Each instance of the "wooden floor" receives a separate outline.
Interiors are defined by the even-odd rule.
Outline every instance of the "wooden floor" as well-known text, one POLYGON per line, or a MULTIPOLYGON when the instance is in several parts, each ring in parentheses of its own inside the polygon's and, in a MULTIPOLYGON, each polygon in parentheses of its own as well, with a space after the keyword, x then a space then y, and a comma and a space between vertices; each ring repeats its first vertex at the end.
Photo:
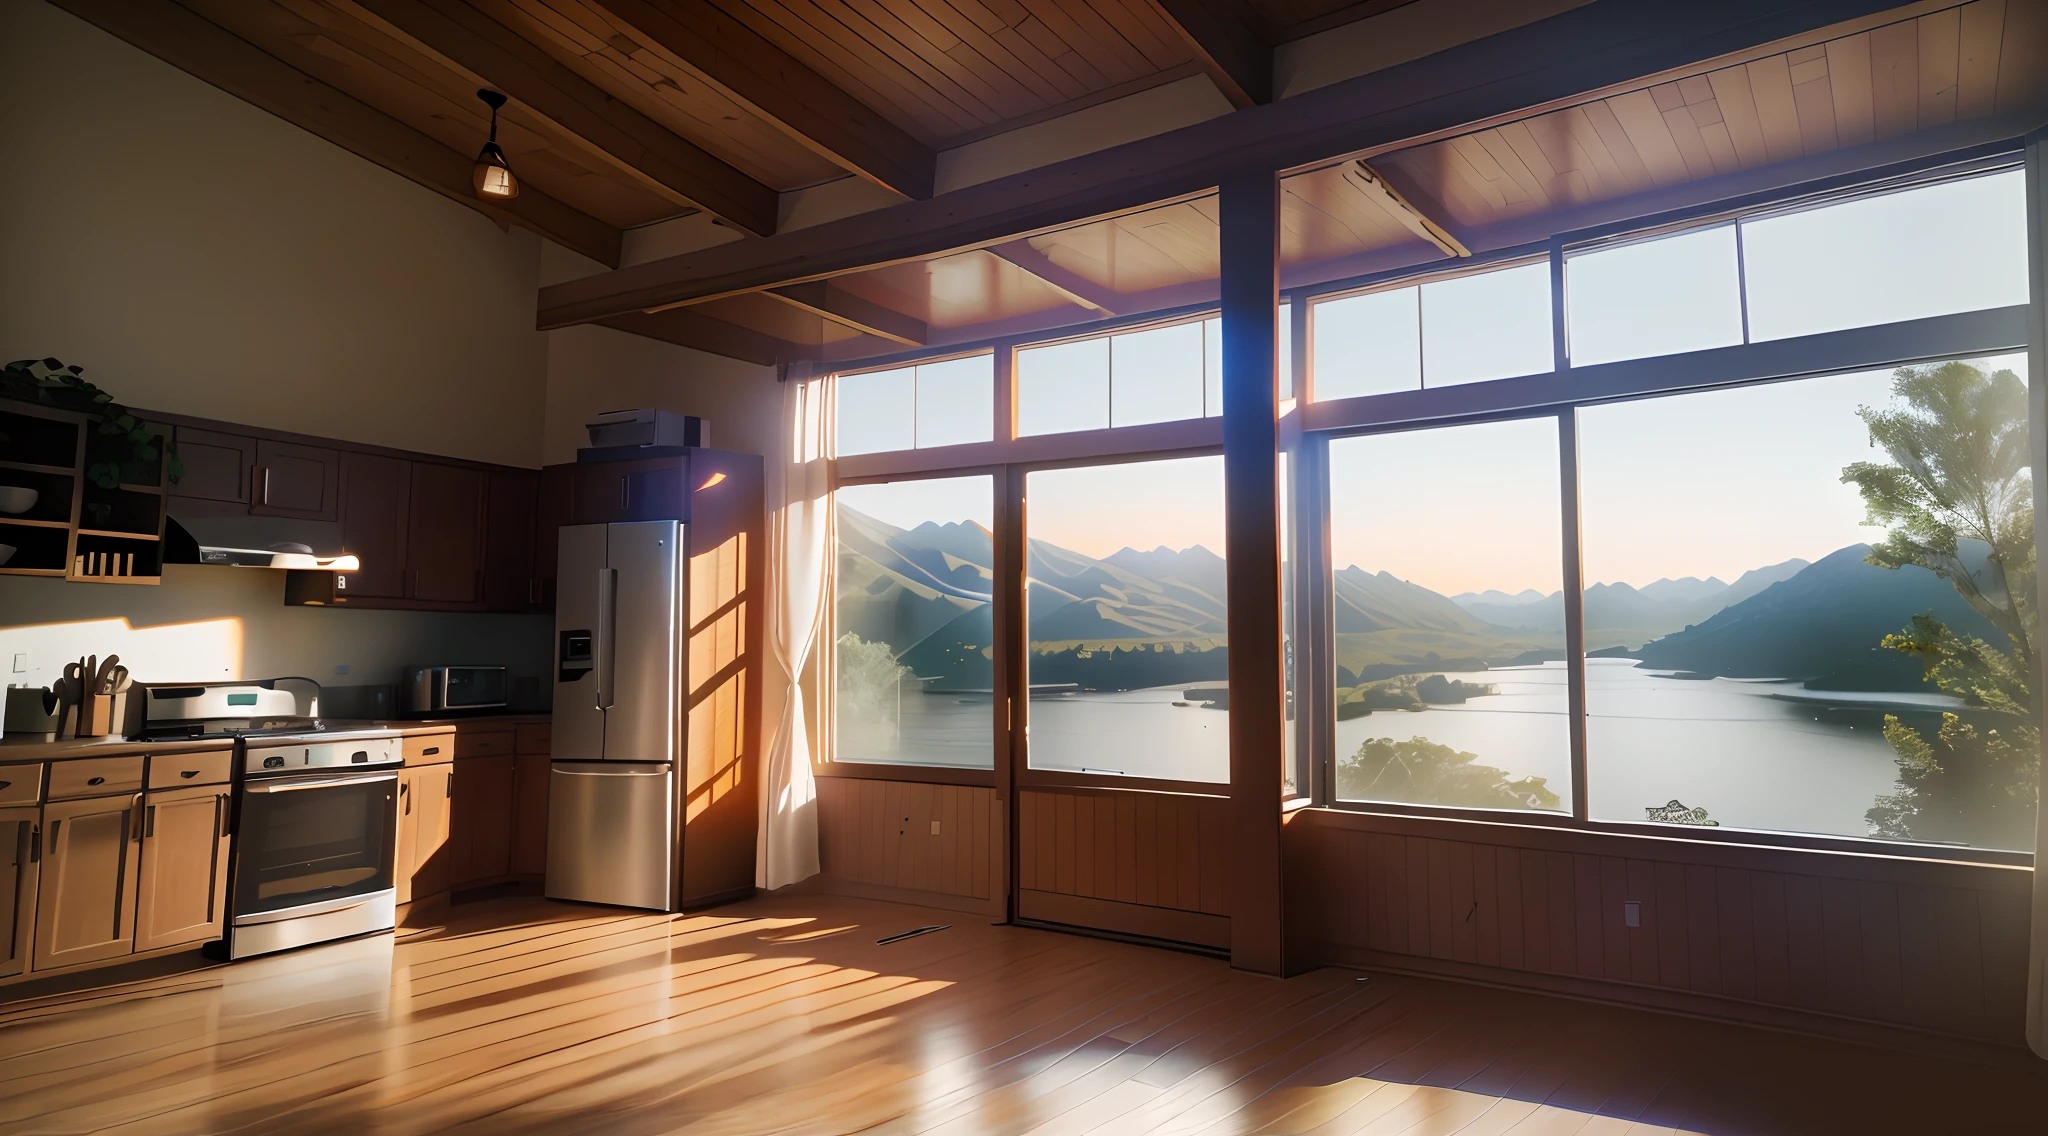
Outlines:
POLYGON ((0 1131, 183 1133, 670 1133, 1115 1133, 1727 1133, 2048 1131, 2048 1062, 1937 1058, 1441 982, 1328 970, 1282 982, 1238 973, 1211 958, 986 923, 957 914, 856 900, 763 898, 697 917, 656 917, 512 898, 462 906, 390 939, 344 943, 109 989, 0 1004, 0 1131), (882 946, 875 939, 931 922, 951 929, 882 946))

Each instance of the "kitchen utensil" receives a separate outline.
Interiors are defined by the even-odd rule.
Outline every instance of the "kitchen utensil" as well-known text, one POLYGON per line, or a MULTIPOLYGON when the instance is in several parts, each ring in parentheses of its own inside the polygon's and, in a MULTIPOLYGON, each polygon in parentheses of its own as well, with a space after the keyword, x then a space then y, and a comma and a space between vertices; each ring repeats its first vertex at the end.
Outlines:
POLYGON ((105 695, 113 693, 113 673, 117 668, 119 661, 119 655, 110 655, 103 662, 99 663, 94 680, 94 689, 96 694, 105 695))
POLYGON ((51 689, 34 687, 9 687, 6 692, 4 732, 8 734, 31 734, 52 735, 59 729, 61 700, 51 689))
POLYGON ((13 514, 22 514, 33 508, 39 499, 39 490, 17 486, 0 486, 0 513, 13 514))

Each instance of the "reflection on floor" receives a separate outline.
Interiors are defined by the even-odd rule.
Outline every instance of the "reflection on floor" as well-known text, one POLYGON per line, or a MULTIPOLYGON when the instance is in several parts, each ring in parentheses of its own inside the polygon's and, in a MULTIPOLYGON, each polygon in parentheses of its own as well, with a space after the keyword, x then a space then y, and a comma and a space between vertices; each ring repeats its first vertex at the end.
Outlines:
POLYGON ((857 900, 767 897, 693 917, 660 917, 515 898, 465 905, 387 939, 339 944, 105 990, 0 1005, 0 1131, 183 1133, 673 1133, 1204 1133, 2039 1132, 2048 1110, 2048 1065, 2025 1057, 1937 1058, 1446 983, 1327 969, 1283 982, 1233 972, 1210 958, 980 922, 975 917, 857 900), (875 940, 933 922, 951 929, 879 946, 875 940))

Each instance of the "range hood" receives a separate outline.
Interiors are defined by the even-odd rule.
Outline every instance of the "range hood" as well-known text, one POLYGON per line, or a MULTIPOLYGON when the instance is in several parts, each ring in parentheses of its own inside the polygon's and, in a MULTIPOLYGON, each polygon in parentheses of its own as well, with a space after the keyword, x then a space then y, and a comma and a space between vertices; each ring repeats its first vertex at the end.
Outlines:
POLYGON ((338 523, 240 515, 213 515, 198 502, 176 506, 166 525, 163 562, 328 571, 354 571, 360 568, 359 558, 345 550, 338 523))

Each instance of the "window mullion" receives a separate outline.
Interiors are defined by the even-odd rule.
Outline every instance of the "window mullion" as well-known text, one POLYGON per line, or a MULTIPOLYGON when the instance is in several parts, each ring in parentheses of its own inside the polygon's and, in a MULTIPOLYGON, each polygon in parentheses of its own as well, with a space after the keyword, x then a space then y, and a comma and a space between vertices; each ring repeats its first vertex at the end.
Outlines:
POLYGON ((1585 588, 1581 539, 1578 447, 1576 408, 1566 408, 1559 413, 1560 494, 1565 645, 1572 783, 1572 815, 1578 822, 1590 817, 1588 788, 1584 603, 1585 588))

